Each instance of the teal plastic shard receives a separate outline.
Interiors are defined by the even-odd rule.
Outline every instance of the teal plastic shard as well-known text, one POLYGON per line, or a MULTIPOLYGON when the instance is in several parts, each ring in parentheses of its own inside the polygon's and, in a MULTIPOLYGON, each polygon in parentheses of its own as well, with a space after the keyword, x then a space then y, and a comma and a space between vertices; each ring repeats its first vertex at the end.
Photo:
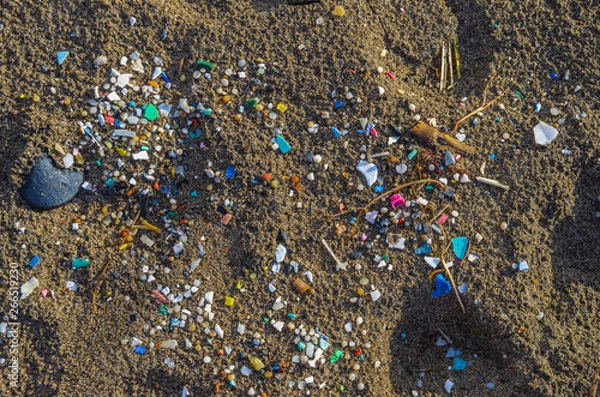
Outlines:
POLYGON ((74 268, 78 268, 87 267, 89 264, 89 259, 79 258, 74 258, 76 259, 72 260, 72 267, 74 268))
POLYGON ((276 135, 276 142, 279 147, 279 151, 280 150, 283 155, 291 150, 291 147, 284 138, 279 135, 276 135))
POLYGON ((465 256, 469 245, 469 240, 465 237, 457 237, 452 239, 452 247, 455 254, 458 259, 462 261, 465 256))
POLYGON ((59 51, 57 54, 57 62, 59 66, 61 65, 69 54, 69 51, 59 51))

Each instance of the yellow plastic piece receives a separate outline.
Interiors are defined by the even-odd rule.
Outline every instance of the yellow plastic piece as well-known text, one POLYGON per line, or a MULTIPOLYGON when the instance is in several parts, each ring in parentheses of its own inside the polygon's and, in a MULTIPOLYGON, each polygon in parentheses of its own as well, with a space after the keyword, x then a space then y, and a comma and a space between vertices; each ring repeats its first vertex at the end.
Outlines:
POLYGON ((288 106, 283 103, 279 103, 276 107, 277 110, 283 114, 288 108, 288 106))
POLYGON ((228 296, 225 297, 225 303, 224 301, 225 306, 232 307, 234 305, 235 301, 236 300, 232 297, 228 296))
POLYGON ((332 14, 335 16, 342 17, 345 15, 345 11, 343 7, 339 6, 337 6, 333 9, 332 14))
POLYGON ((254 370, 259 371, 264 368, 265 365, 264 364, 259 358, 253 355, 248 355, 248 358, 254 370))

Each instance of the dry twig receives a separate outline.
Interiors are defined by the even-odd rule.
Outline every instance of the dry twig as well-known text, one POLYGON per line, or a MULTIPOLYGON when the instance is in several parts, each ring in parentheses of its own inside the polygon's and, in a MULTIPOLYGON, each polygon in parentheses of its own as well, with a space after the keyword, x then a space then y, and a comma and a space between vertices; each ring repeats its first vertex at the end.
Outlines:
POLYGON ((109 258, 105 265, 97 275, 94 280, 94 285, 91 296, 91 307, 92 313, 95 313, 96 309, 96 301, 100 286, 100 282, 104 276, 108 268, 108 267, 112 260, 112 258, 109 258))

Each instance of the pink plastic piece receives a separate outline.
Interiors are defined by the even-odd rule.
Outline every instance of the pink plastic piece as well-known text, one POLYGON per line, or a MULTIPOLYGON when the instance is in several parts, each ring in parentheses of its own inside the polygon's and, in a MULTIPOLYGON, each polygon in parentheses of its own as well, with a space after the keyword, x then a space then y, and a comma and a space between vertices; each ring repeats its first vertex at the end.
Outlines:
POLYGON ((394 79, 395 76, 391 73, 391 72, 387 71, 385 73, 390 79, 394 79))
POLYGON ((47 296, 49 292, 47 289, 43 289, 41 292, 41 293, 43 297, 47 297, 47 296))
POLYGON ((405 205, 405 199, 399 194, 395 194, 390 197, 390 199, 391 205, 393 209, 400 207, 405 205))
POLYGON ((360 238, 362 242, 363 241, 366 241, 367 237, 366 234, 361 234, 360 238))
POLYGON ((446 214, 442 214, 437 220, 438 225, 442 225, 447 221, 448 217, 446 214))
POLYGON ((377 138, 378 137, 378 133, 375 129, 374 127, 371 127, 370 131, 369 131, 371 135, 377 138))

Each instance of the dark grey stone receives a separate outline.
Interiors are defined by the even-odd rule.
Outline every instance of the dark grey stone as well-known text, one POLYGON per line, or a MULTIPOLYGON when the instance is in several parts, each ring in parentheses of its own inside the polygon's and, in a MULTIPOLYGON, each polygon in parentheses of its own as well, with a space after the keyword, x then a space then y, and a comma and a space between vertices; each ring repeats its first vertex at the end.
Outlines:
POLYGON ((49 210, 63 205, 72 200, 79 191, 84 179, 83 172, 79 171, 58 168, 48 156, 44 154, 33 168, 21 190, 21 194, 28 204, 32 207, 39 210, 49 210))

